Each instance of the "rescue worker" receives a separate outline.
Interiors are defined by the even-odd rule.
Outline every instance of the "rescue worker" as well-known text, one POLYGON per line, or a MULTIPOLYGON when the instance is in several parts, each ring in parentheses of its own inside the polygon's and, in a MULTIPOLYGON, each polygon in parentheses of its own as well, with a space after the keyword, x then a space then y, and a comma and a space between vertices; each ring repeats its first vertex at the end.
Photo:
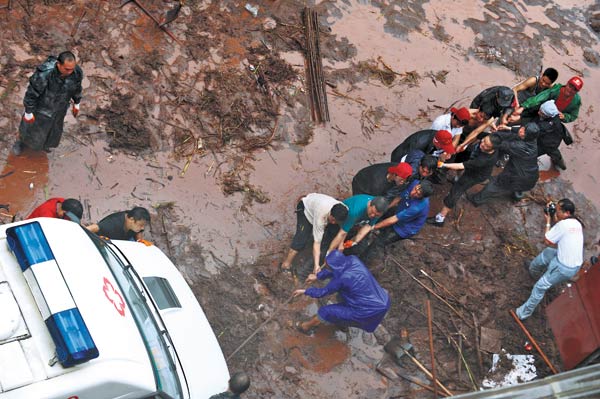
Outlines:
MULTIPOLYGON (((526 100, 515 113, 516 117, 520 116, 520 122, 524 123, 536 117, 538 110, 543 103, 549 100, 555 100, 556 107, 559 111, 559 117, 563 123, 569 123, 575 121, 578 117, 579 110, 581 106, 581 99, 578 93, 583 88, 583 81, 581 77, 575 76, 570 79, 566 85, 556 84, 551 88, 542 92, 539 94, 526 100)), ((515 117, 512 121, 518 121, 515 117)))
POLYGON ((74 222, 80 224, 83 213, 83 206, 79 200, 71 198, 66 199, 58 197, 52 198, 39 205, 26 219, 31 219, 39 217, 45 217, 69 220, 74 222))
POLYGON ((444 205, 438 214, 432 217, 427 218, 427 223, 440 227, 444 226, 445 219, 448 214, 455 206, 461 196, 469 189, 475 185, 481 183, 490 178, 494 166, 498 157, 496 147, 500 144, 501 140, 497 135, 491 135, 487 133, 481 133, 480 141, 471 152, 470 159, 462 163, 440 163, 439 167, 454 170, 464 170, 464 172, 453 185, 449 193, 443 200, 444 205))
POLYGON ((455 161, 458 162, 463 162, 469 158, 469 154, 460 154, 463 152, 476 140, 478 136, 493 125, 495 118, 491 117, 491 118, 484 112, 477 109, 469 109, 471 117, 469 124, 463 128, 463 133, 461 137, 460 144, 456 148, 457 155, 455 161))
POLYGON ((507 131, 500 131, 493 133, 501 139, 501 143, 497 146, 497 150, 509 154, 510 157, 502 172, 498 175, 491 178, 489 183, 480 191, 473 195, 467 195, 467 197, 476 207, 492 199, 512 194, 515 199, 522 199, 522 192, 532 189, 535 185, 539 176, 539 171, 537 161, 537 140, 539 133, 539 128, 537 124, 530 122, 527 126, 515 127, 507 131))
POLYGON ((338 250, 333 250, 326 258, 326 268, 309 275, 305 282, 310 284, 318 280, 331 279, 325 287, 321 288, 310 287, 306 289, 299 289, 294 291, 294 297, 305 295, 315 298, 321 298, 338 292, 341 302, 320 307, 316 315, 308 321, 295 323, 295 328, 305 334, 311 334, 315 328, 324 323, 330 323, 342 328, 355 327, 372 333, 382 321, 390 307, 391 302, 387 291, 381 287, 365 265, 355 256, 346 256, 338 250))
POLYGON ((326 254, 335 249, 344 250, 343 246, 347 236, 354 227, 361 228, 365 227, 370 230, 370 226, 374 225, 387 209, 389 205, 389 201, 384 196, 375 197, 363 194, 360 194, 347 198, 342 203, 348 207, 348 214, 346 219, 343 224, 339 225, 335 224, 328 225, 324 234, 323 242, 326 246, 326 254))
POLYGON ((400 144, 394 149, 391 155, 391 162, 400 162, 405 161, 405 157, 414 150, 422 151, 426 155, 432 155, 443 160, 448 159, 456 150, 452 144, 452 134, 446 130, 437 130, 429 129, 419 131, 414 133, 409 136, 400 144))
POLYGON ((542 76, 538 75, 530 77, 523 81, 513 87, 514 94, 517 101, 515 105, 517 107, 529 98, 534 96, 552 87, 553 83, 558 79, 558 71, 553 68, 548 68, 543 71, 542 76))
POLYGON ((543 298, 548 289, 575 276, 583 263, 583 246, 584 242, 583 231, 583 223, 575 216, 575 204, 569 199, 565 198, 560 200, 555 206, 555 212, 551 211, 553 204, 547 204, 545 210, 545 228, 544 241, 547 246, 529 265, 529 271, 532 277, 539 279, 535 284, 528 300, 516 309, 516 315, 522 320, 529 318, 543 298))
MULTIPOLYGON (((378 222, 372 227, 371 231, 381 230, 380 234, 370 247, 368 251, 375 247, 383 247, 399 240, 408 238, 418 233, 425 223, 429 212, 429 198, 433 192, 433 187, 431 182, 426 180, 420 182, 416 181, 414 185, 409 186, 402 197, 396 210, 396 214, 378 222)), ((357 237, 357 239, 362 239, 362 237, 357 237)))
POLYGON ((452 136, 452 143, 455 148, 459 143, 464 127, 469 125, 471 118, 470 110, 465 107, 458 109, 452 106, 450 113, 442 115, 436 118, 431 125, 431 129, 436 130, 445 130, 450 132, 452 136))
POLYGON ((408 154, 406 158, 406 162, 412 165, 413 173, 410 180, 424 180, 432 176, 437 166, 438 159, 431 155, 425 155, 420 151, 416 150, 408 154))
POLYGON ((486 114, 489 121, 493 121, 496 118, 500 118, 500 125, 503 125, 507 123, 508 118, 512 113, 514 111, 513 102, 515 98, 513 91, 509 87, 503 86, 494 86, 484 90, 475 97, 471 103, 470 108, 474 109, 478 109, 486 114))
POLYGON ((360 170, 354 177, 352 181, 352 195, 365 194, 375 196, 384 196, 390 201, 396 196, 398 189, 403 187, 407 179, 412 175, 413 171, 412 167, 408 163, 402 162, 398 164, 394 163, 381 163, 371 165, 360 170))
POLYGON ((558 109, 555 104, 555 100, 549 100, 542 104, 538 113, 538 117, 534 119, 540 128, 540 134, 537 141, 538 157, 545 154, 549 156, 555 166, 566 171, 566 165, 559 148, 564 136, 564 132, 566 128, 561 122, 558 109))
POLYGON ((313 256, 314 266, 313 271, 315 274, 320 267, 321 249, 321 244, 327 223, 340 225, 345 221, 348 215, 348 207, 336 199, 327 195, 316 193, 311 193, 301 199, 298 203, 296 207, 297 222, 295 234, 286 257, 279 267, 280 271, 284 273, 291 273, 291 263, 299 251, 303 249, 312 237, 313 241, 313 256))
POLYGON ((150 215, 147 209, 140 207, 135 207, 130 210, 113 213, 100 220, 97 224, 93 224, 85 227, 90 231, 95 234, 115 240, 121 240, 140 241, 147 245, 151 244, 143 239, 143 234, 146 224, 150 222, 150 215))
POLYGON ((12 150, 15 155, 20 155, 25 146, 37 151, 44 150, 48 152, 59 145, 63 130, 63 124, 66 113, 72 101, 72 113, 75 118, 80 110, 80 102, 82 98, 82 88, 83 72, 76 62, 75 55, 69 51, 59 53, 58 57, 50 56, 44 63, 39 66, 29 80, 29 85, 25 94, 24 101, 25 111, 19 127, 19 138, 13 146, 12 150))

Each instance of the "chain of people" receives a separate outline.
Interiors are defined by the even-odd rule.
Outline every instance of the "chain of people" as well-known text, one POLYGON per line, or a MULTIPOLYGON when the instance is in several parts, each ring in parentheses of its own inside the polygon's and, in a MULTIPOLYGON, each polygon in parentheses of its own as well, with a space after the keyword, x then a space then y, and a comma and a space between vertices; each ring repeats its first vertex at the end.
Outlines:
MULTIPOLYGON (((278 268, 283 274, 292 274, 295 256, 312 241, 313 269, 305 281, 310 285, 321 280, 329 280, 323 288, 311 287, 294 291, 295 296, 306 295, 315 299, 338 293, 341 302, 320 307, 314 318, 293 324, 299 332, 310 334, 322 323, 331 323, 341 328, 356 327, 372 333, 381 322, 391 306, 390 298, 365 265, 374 254, 395 242, 417 235, 426 223, 440 228, 463 194, 476 207, 495 199, 512 197, 516 201, 523 201, 524 194, 535 186, 539 177, 538 158, 546 153, 557 168, 565 170, 567 166, 559 149, 561 143, 572 144, 573 140, 565 125, 577 119, 581 103, 582 78, 574 75, 566 84, 556 83, 559 71, 548 67, 541 75, 530 77, 514 87, 496 86, 485 89, 474 98, 469 107, 455 108, 435 119, 430 128, 413 133, 394 149, 389 162, 370 165, 359 171, 352 180, 352 196, 342 201, 322 193, 310 193, 297 202, 295 211, 297 218, 296 230, 288 252, 278 268), (431 218, 429 198, 443 178, 451 180, 452 187, 443 200, 443 207, 431 218), (477 193, 467 193, 472 187, 486 183, 477 193), (495 165, 503 170, 498 174, 492 175, 495 165)), ((11 150, 18 156, 26 149, 50 152, 59 145, 63 130, 63 122, 69 107, 76 118, 81 109, 83 72, 72 52, 66 51, 56 56, 50 56, 32 75, 23 101, 25 109, 19 128, 19 136, 11 150)), ((521 320, 530 317, 548 289, 575 276, 583 263, 583 224, 577 216, 575 204, 567 197, 555 203, 549 203, 545 210, 545 248, 529 265, 530 274, 538 279, 529 298, 515 311, 521 320)), ((86 228, 91 232, 111 239, 140 241, 152 245, 143 239, 144 226, 151 221, 147 208, 135 207, 130 210, 113 213, 86 228)), ((28 218, 41 217, 61 218, 80 223, 83 213, 83 206, 77 199, 51 198, 34 210, 28 218)))
MULTIPOLYGON (((316 299, 336 293, 341 301, 320 307, 315 316, 308 320, 295 322, 294 327, 303 334, 312 334, 322 323, 333 324, 343 329, 355 327, 372 333, 384 318, 391 305, 389 294, 379 284, 366 265, 374 254, 395 242, 415 236, 426 224, 442 227, 449 214, 463 195, 476 207, 497 199, 512 197, 518 206, 525 203, 524 194, 535 186, 539 178, 538 157, 547 154, 556 168, 565 170, 567 166, 559 149, 563 141, 569 146, 573 141, 565 124, 576 121, 581 103, 579 93, 583 86, 582 77, 574 76, 565 84, 556 83, 558 71, 550 67, 539 76, 530 77, 514 87, 496 86, 485 89, 472 100, 469 108, 451 108, 449 113, 437 117, 429 129, 418 131, 410 135, 392 151, 390 162, 373 164, 359 171, 352 180, 352 196, 341 201, 323 193, 309 193, 296 204, 297 226, 290 248, 279 269, 284 273, 293 273, 293 259, 312 239, 313 269, 305 283, 310 285, 319 280, 329 280, 323 288, 310 287, 293 291, 295 296, 305 295, 316 299), (443 207, 431 217, 429 198, 444 177, 453 184, 443 201, 443 207), (466 193, 474 186, 486 183, 477 193, 466 193), (503 170, 493 176, 494 166, 503 170)), ((575 276, 583 263, 583 224, 577 216, 575 204, 567 197, 555 203, 549 203, 545 210, 545 249, 529 264, 529 273, 537 280, 528 299, 515 310, 521 321, 531 316, 548 289, 575 276)))

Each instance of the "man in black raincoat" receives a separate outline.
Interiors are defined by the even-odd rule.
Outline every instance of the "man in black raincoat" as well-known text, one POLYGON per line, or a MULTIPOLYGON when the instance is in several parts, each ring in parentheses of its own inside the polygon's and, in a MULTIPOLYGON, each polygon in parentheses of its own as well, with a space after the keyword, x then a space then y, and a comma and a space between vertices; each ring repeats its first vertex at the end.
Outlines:
POLYGON ((29 85, 25 94, 24 101, 25 111, 19 127, 19 138, 13 147, 13 153, 18 156, 25 146, 37 151, 42 149, 47 151, 58 146, 62 135, 64 117, 73 99, 72 113, 76 117, 79 112, 82 95, 82 87, 83 71, 76 63, 76 59, 73 53, 69 51, 61 52, 58 57, 50 56, 43 64, 39 65, 29 81, 29 85))
POLYGON ((535 185, 539 176, 539 171, 537 161, 537 139, 540 131, 538 125, 532 122, 526 126, 514 127, 510 130, 506 131, 499 131, 495 133, 502 141, 497 147, 500 151, 510 154, 510 158, 503 171, 497 176, 493 177, 487 185, 479 192, 471 196, 466 196, 473 204, 477 206, 489 201, 491 199, 512 194, 517 198, 521 192, 531 190, 535 185))
POLYGON ((450 132, 443 130, 426 129, 414 133, 409 136, 391 152, 391 162, 397 163, 404 161, 404 157, 417 150, 421 151, 426 155, 431 154, 439 158, 444 152, 449 155, 448 156, 454 153, 455 149, 452 143, 452 137, 450 132))
POLYGON ((484 90, 475 97, 469 107, 473 109, 478 109, 486 114, 490 118, 503 118, 501 125, 506 123, 505 117, 506 119, 513 111, 514 92, 509 87, 503 86, 494 86, 484 90))

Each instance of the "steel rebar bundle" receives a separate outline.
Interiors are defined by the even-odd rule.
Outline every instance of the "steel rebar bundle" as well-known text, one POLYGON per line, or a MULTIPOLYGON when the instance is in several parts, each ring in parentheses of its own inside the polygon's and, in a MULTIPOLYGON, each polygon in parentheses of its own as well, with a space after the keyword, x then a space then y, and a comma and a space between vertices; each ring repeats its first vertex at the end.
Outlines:
POLYGON ((306 46, 305 50, 307 77, 307 81, 313 121, 320 123, 330 120, 327 102, 327 98, 323 73, 322 61, 320 48, 318 15, 316 11, 309 7, 305 7, 302 14, 305 30, 306 46))

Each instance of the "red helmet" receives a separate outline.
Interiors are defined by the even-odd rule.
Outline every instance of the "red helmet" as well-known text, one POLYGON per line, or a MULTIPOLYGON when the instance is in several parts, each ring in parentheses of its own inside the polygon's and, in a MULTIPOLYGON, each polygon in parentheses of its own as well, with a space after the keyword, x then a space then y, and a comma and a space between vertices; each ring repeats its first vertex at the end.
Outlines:
POLYGON ((568 82, 568 84, 572 85, 577 91, 580 91, 582 89, 583 85, 583 81, 580 77, 576 76, 573 76, 568 82))

